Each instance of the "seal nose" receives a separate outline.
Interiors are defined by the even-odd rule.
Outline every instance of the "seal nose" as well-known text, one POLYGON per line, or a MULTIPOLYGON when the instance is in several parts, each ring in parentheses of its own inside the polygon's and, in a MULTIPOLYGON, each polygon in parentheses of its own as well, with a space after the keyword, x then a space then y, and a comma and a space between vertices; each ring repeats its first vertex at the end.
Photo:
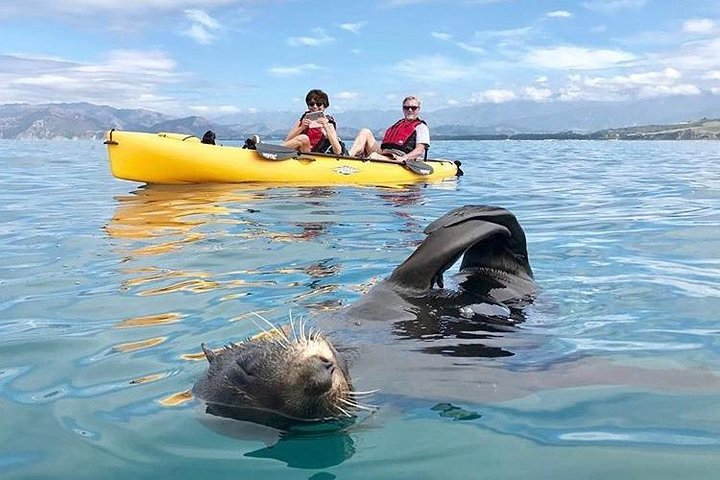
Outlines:
POLYGON ((333 374, 335 370, 336 364, 333 359, 322 356, 316 356, 312 358, 312 370, 311 379, 307 386, 313 391, 319 393, 323 393, 331 389, 333 385, 333 374))

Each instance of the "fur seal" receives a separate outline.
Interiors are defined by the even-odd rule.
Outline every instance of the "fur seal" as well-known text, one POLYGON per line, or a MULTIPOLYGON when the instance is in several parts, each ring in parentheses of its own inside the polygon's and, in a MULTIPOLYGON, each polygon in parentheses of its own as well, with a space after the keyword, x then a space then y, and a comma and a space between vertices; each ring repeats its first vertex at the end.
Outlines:
MULTIPOLYGON (((536 288, 529 262, 525 235, 515 216, 507 209, 491 206, 464 206, 451 211, 433 222, 425 230, 426 238, 406 260, 358 301, 339 314, 318 320, 318 325, 327 335, 315 332, 308 336, 301 334, 266 335, 213 352, 202 345, 210 366, 194 387, 192 393, 207 404, 209 413, 268 424, 268 414, 290 419, 311 421, 353 416, 355 410, 365 408, 359 401, 367 392, 354 391, 343 349, 340 354, 327 337, 342 339, 343 346, 355 349, 354 342, 367 344, 362 337, 371 338, 370 343, 383 344, 393 351, 398 337, 408 336, 422 335, 442 324, 449 326, 447 319, 462 319, 462 325, 487 321, 496 324, 510 325, 519 320, 518 310, 533 300, 536 288), (456 288, 452 290, 444 288, 444 273, 461 258, 456 288), (382 330, 392 339, 383 342, 382 330)), ((385 372, 394 371, 383 361, 384 351, 378 359, 385 372)))
POLYGON ((351 417, 351 411, 359 405, 353 400, 353 388, 346 363, 329 341, 318 332, 312 330, 306 335, 303 325, 297 333, 294 328, 290 332, 275 328, 241 343, 232 344, 216 351, 201 345, 209 364, 207 371, 193 387, 193 394, 208 404, 207 412, 220 416, 245 419, 281 427, 288 421, 324 421, 342 416, 351 417))

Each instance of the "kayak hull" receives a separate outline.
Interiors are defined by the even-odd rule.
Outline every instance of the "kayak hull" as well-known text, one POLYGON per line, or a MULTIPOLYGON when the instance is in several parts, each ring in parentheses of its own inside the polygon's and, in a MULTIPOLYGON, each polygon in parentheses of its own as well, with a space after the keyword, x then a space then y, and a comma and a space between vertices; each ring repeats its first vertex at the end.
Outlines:
POLYGON ((442 181, 454 178, 460 173, 458 167, 454 162, 446 160, 426 160, 435 170, 431 175, 419 175, 398 164, 364 160, 349 157, 321 154, 302 154, 295 158, 280 160, 267 160, 256 151, 233 146, 210 145, 201 143, 197 137, 173 133, 149 133, 111 130, 106 135, 106 142, 112 174, 117 178, 140 182, 162 184, 206 183, 283 183, 316 185, 357 184, 376 185, 442 181))

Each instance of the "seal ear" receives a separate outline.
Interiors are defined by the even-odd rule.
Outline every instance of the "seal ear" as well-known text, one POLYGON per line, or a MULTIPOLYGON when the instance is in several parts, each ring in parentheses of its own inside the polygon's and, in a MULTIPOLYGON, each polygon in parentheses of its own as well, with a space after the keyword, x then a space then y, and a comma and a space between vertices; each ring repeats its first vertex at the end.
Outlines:
POLYGON ((201 349, 202 349, 208 362, 211 363, 215 360, 216 356, 216 354, 210 349, 206 347, 204 343, 201 344, 201 349))

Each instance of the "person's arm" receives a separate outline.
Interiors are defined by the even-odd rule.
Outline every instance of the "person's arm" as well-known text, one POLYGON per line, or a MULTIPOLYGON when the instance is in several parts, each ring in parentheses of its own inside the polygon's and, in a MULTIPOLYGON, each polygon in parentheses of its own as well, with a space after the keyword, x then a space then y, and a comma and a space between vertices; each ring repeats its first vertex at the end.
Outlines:
POLYGON ((317 121, 324 127, 326 134, 327 138, 331 145, 333 153, 337 155, 342 154, 342 147, 336 131, 335 126, 332 122, 329 121, 327 117, 322 117, 317 121))
POLYGON ((422 143, 418 143, 414 149, 405 155, 405 158, 409 160, 414 160, 420 158, 424 158, 426 147, 426 145, 422 143))
POLYGON ((291 129, 286 137, 285 142, 293 138, 302 133, 306 129, 310 122, 310 121, 304 118, 304 116, 299 120, 295 124, 291 129))

